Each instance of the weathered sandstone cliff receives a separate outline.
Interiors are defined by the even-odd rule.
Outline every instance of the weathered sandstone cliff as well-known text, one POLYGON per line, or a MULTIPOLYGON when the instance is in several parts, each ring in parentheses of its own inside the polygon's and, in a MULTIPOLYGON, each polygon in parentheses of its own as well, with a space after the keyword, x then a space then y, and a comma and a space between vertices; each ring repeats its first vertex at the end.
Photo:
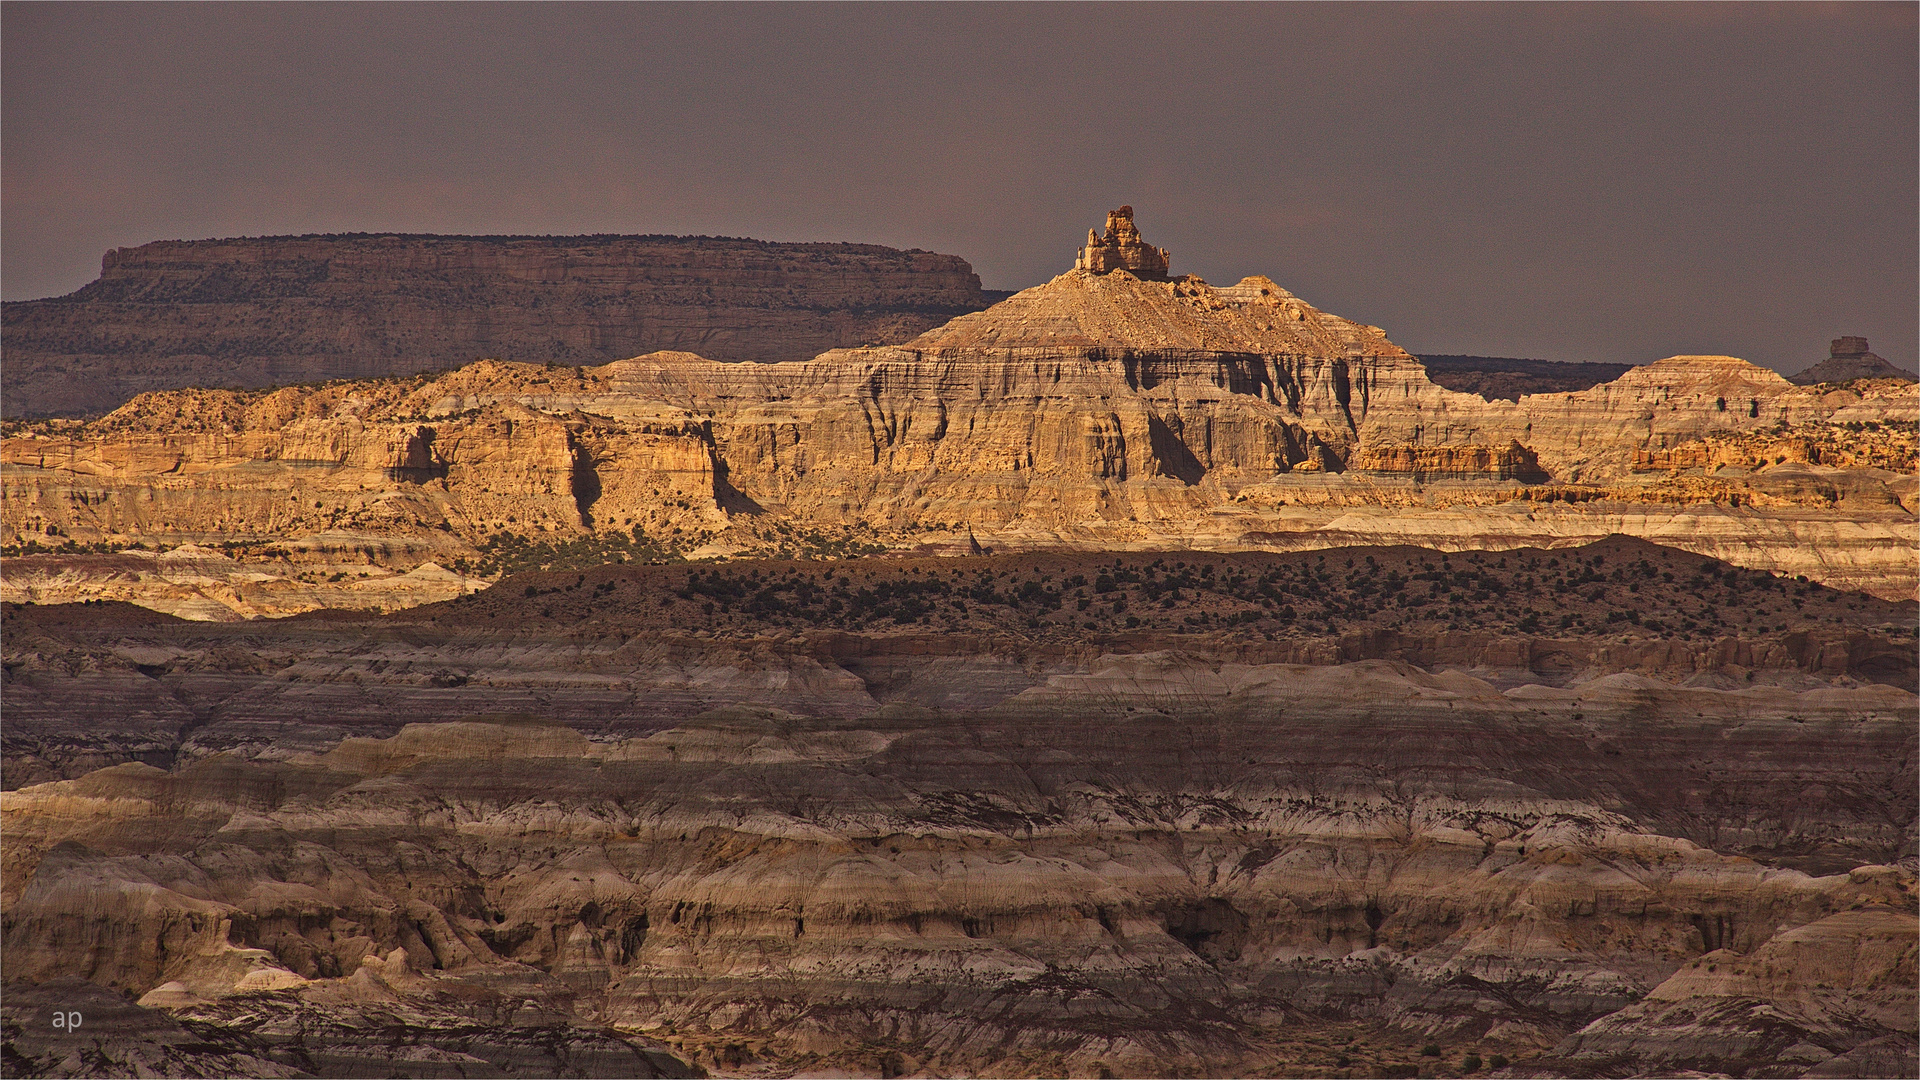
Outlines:
POLYGON ((707 555, 881 545, 956 552, 1039 548, 1297 550, 1364 542, 1475 548, 1584 543, 1614 533, 1636 535, 1744 565, 1894 597, 1912 596, 1918 582, 1914 434, 1920 394, 1910 383, 1808 389, 1734 357, 1669 357, 1587 390, 1492 401, 1440 388, 1379 330, 1319 311, 1262 277, 1228 287, 1077 270, 895 346, 830 351, 808 362, 741 366, 665 351, 582 369, 481 362, 435 378, 340 383, 267 392, 179 391, 144 396, 98 421, 14 426, 0 449, 0 540, 16 549, 226 543, 262 574, 295 581, 311 549, 344 550, 396 572, 430 561, 454 569, 489 543, 642 536, 659 551, 707 555))
POLYGON ((896 342, 991 301, 964 259, 870 245, 777 243, 732 238, 647 236, 498 237, 335 235, 161 242, 106 253, 100 279, 69 296, 4 305, 6 369, 0 391, 6 416, 104 413, 143 391, 189 386, 254 386, 444 370, 485 356, 534 363, 592 364, 660 349, 693 349, 718 360, 792 360, 838 346, 896 342))
POLYGON ((687 716, 627 735, 524 722, 414 724, 385 739, 349 739, 315 753, 209 756, 170 773, 136 763, 4 794, 7 977, 32 983, 75 974, 186 1021, 251 1033, 256 1056, 294 1064, 322 1033, 383 1017, 392 1036, 441 1046, 449 1002, 502 1027, 568 1021, 729 1071, 993 1072, 1377 1075, 1436 1043, 1450 1062, 1467 1052, 1634 1071, 1683 1065, 1748 1076, 1793 1052, 1806 1068, 1913 1034, 1914 894, 1913 845, 1911 694, 1890 688, 1719 691, 1618 674, 1573 689, 1515 688, 1378 661, 1334 667, 1199 662, 1162 653, 1094 655, 989 708, 932 711, 900 703, 850 719, 809 718, 761 706, 687 716), (1687 1004, 1778 999, 1763 1027, 1687 1004))

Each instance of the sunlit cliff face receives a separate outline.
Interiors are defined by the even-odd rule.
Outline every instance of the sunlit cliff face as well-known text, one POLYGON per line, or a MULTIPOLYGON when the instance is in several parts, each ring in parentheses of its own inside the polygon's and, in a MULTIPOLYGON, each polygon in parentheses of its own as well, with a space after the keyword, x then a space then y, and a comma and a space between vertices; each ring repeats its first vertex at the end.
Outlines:
POLYGON ((1122 269, 1077 270, 895 346, 831 351, 805 363, 742 365, 662 352, 584 369, 479 362, 444 375, 255 392, 191 390, 143 396, 100 420, 14 427, 0 450, 6 493, 0 536, 15 552, 113 550, 136 544, 221 546, 245 565, 233 573, 203 559, 197 572, 77 562, 9 574, 8 598, 123 598, 200 616, 279 614, 331 605, 389 610, 475 588, 500 544, 626 543, 637 551, 722 554, 875 549, 1197 548, 1287 550, 1385 541, 1486 549, 1634 534, 1753 567, 1900 598, 1915 590, 1914 384, 1888 381, 1801 388, 1735 357, 1671 357, 1588 389, 1491 401, 1441 388, 1381 331, 1318 310, 1264 277, 1218 288, 1190 276, 1150 281, 1122 269))
POLYGON ((1494 402, 1441 388, 1381 331, 1319 311, 1262 277, 1224 288, 1177 276, 1119 212, 1068 274, 903 342, 762 366, 661 352, 582 369, 482 361, 436 377, 145 395, 97 421, 12 426, 5 441, 6 665, 4 908, 9 1059, 22 1072, 352 1074, 395 1060, 517 1073, 1352 1074, 1679 1072, 1773 1075, 1785 1060, 1835 1074, 1897 1070, 1915 1045, 1913 386, 1798 387, 1734 357, 1674 356, 1591 388, 1494 402), (74 1032, 48 1035, 31 1016, 65 994, 113 1020, 70 1069, 74 1032))

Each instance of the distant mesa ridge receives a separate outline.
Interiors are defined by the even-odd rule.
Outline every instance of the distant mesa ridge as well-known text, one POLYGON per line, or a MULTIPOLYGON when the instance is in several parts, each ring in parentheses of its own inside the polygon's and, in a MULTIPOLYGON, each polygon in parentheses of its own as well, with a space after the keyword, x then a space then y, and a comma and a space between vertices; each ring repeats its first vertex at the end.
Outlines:
POLYGON ((1791 382, 1800 385, 1847 382, 1858 379, 1896 379, 1910 382, 1917 381, 1914 374, 1903 370, 1871 352, 1868 339, 1862 336, 1842 336, 1831 341, 1829 358, 1789 378, 1791 382))
POLYGON ((68 296, 4 304, 5 382, 0 407, 8 417, 105 412, 141 392, 192 386, 257 386, 442 370, 483 357, 536 363, 597 364, 659 350, 685 350, 723 361, 804 360, 833 347, 896 344, 1007 295, 983 290, 969 263, 957 256, 867 244, 778 242, 712 236, 459 236, 363 233, 156 242, 107 252, 99 279, 68 296))
POLYGON ((1504 399, 1514 401, 1527 394, 1580 392, 1616 379, 1632 369, 1633 365, 1595 362, 1564 362, 1533 359, 1450 354, 1432 354, 1418 357, 1432 382, 1448 389, 1478 395, 1489 401, 1504 399))

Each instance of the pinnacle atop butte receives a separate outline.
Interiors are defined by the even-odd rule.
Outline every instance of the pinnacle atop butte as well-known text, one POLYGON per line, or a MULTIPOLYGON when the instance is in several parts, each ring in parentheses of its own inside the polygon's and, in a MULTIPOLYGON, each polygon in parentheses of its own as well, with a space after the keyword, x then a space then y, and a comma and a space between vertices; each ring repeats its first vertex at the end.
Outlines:
POLYGON ((1232 286, 1214 287, 1195 275, 1167 276, 1168 251, 1145 244, 1134 224, 1132 207, 1124 206, 1109 213, 1105 238, 1091 232, 1074 268, 1045 283, 1026 289, 986 310, 960 316, 907 342, 905 347, 922 351, 987 349, 1118 350, 1140 353, 1178 351, 1302 357, 1380 357, 1404 362, 1412 357, 1386 338, 1383 330, 1318 310, 1265 277, 1249 277, 1232 286))
POLYGON ((1104 238, 1089 229, 1086 246, 1077 254, 1075 268, 1095 273, 1124 269, 1138 277, 1160 280, 1168 278, 1169 254, 1167 250, 1146 244, 1134 224, 1132 206, 1123 206, 1108 213, 1104 238))

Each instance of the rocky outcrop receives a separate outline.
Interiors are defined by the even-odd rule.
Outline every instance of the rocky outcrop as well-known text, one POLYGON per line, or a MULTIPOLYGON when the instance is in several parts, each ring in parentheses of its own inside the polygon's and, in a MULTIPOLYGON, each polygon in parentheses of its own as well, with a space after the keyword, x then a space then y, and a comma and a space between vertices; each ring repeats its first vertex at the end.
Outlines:
POLYGON ((1893 380, 1901 382, 1915 382, 1915 376, 1869 351, 1868 341, 1865 337, 1849 336, 1832 340, 1829 358, 1790 377, 1790 381, 1798 385, 1840 384, 1863 380, 1893 380))
POLYGON ((427 560, 402 573, 383 565, 397 554, 390 546, 385 560, 367 561, 353 537, 318 535, 288 553, 288 559, 243 562, 217 551, 190 544, 160 552, 134 549, 107 555, 53 555, 9 560, 6 576, 0 583, 0 601, 18 604, 51 604, 128 601, 159 612, 196 620, 213 621, 283 616, 321 608, 391 611, 468 595, 491 583, 454 572, 427 560), (337 541, 341 550, 328 552, 328 540, 337 541))
POLYGON ((801 364, 736 365, 665 351, 580 370, 482 362, 444 376, 254 393, 187 391, 143 397, 96 423, 18 427, 0 450, 0 539, 17 551, 92 545, 245 543, 267 559, 326 534, 371 550, 398 544, 392 570, 472 559, 483 544, 643 536, 660 550, 705 556, 873 545, 955 551, 1014 548, 1281 550, 1373 543, 1479 548, 1581 543, 1624 532, 1757 568, 1902 598, 1915 592, 1915 492, 1898 426, 1920 417, 1920 394, 1908 383, 1824 394, 1732 357, 1670 357, 1584 391, 1493 401, 1440 388, 1380 330, 1320 311, 1262 277, 1218 288, 1190 276, 1157 282, 1118 270, 1072 272, 895 346, 831 351, 801 364), (1704 447, 1769 440, 1770 459, 1737 468, 1704 447), (1807 459, 1832 429, 1860 445, 1845 455, 1807 459))
POLYGON ((992 301, 964 259, 870 245, 777 243, 732 238, 655 236, 485 237, 362 234, 159 242, 106 253, 100 279, 69 296, 4 304, 4 411, 8 417, 106 412, 140 392, 184 386, 256 386, 446 370, 485 356, 529 363, 593 364, 661 349, 693 349, 717 360, 794 361, 833 347, 893 343, 992 301))
POLYGON ((1518 480, 1536 482, 1549 479, 1531 450, 1511 440, 1506 447, 1472 446, 1421 447, 1404 445, 1360 448, 1349 457, 1346 467, 1361 474, 1423 481, 1447 479, 1468 480, 1518 480))
MULTIPOLYGON (((1693 965, 1739 962, 1771 987, 1844 969, 1847 983, 1805 992, 1823 1010, 1796 1030, 1828 1060, 1908 1029, 1915 903, 1912 871, 1884 864, 1913 845, 1911 694, 1889 688, 1720 691, 1615 675, 1578 689, 1514 688, 1377 661, 1319 668, 1111 652, 1092 656, 991 707, 929 710, 898 703, 851 718, 807 718, 763 705, 680 717, 642 733, 595 733, 535 721, 425 724, 292 754, 213 755, 169 773, 135 764, 5 793, 4 917, 10 981, 79 975, 188 1022, 256 1028, 268 1057, 283 1034, 385 1013, 387 1043, 444 1047, 447 1025, 417 1003, 455 1003, 506 1039, 525 1015, 646 1041, 714 1070, 1243 1074, 1255 1066, 1374 1073, 1417 1061, 1422 1044, 1517 1059, 1605 1052, 1612 1068, 1670 1062, 1675 1006, 1689 994, 1742 995, 1738 986, 1681 991, 1693 965), (1837 869, 1783 869, 1781 850, 1837 869)), ((1694 1038, 1684 1061, 1721 1071, 1750 1061, 1756 1045, 1694 1038)))
POLYGON ((1146 244, 1134 224, 1132 206, 1123 206, 1107 215, 1105 236, 1100 235, 1090 228, 1086 245, 1079 250, 1076 256, 1075 268, 1098 274, 1124 269, 1139 277, 1150 279, 1163 279, 1168 275, 1169 255, 1167 250, 1146 244))
MULTIPOLYGON (((1756 948, 1721 947, 1691 961, 1634 1005, 1593 1022, 1551 1052, 1555 1064, 1575 1067, 1622 1059, 1643 1061, 1668 1071, 1702 1067, 1752 1072, 1787 1066, 1786 1076, 1904 1076, 1913 1073, 1917 1010, 1916 921, 1895 910, 1874 906, 1837 913, 1780 934, 1756 948), (1891 1051, 1884 1065, 1862 1050, 1891 1051)), ((1900 870, 1869 866, 1853 870, 1850 880, 1899 879, 1900 870)))

